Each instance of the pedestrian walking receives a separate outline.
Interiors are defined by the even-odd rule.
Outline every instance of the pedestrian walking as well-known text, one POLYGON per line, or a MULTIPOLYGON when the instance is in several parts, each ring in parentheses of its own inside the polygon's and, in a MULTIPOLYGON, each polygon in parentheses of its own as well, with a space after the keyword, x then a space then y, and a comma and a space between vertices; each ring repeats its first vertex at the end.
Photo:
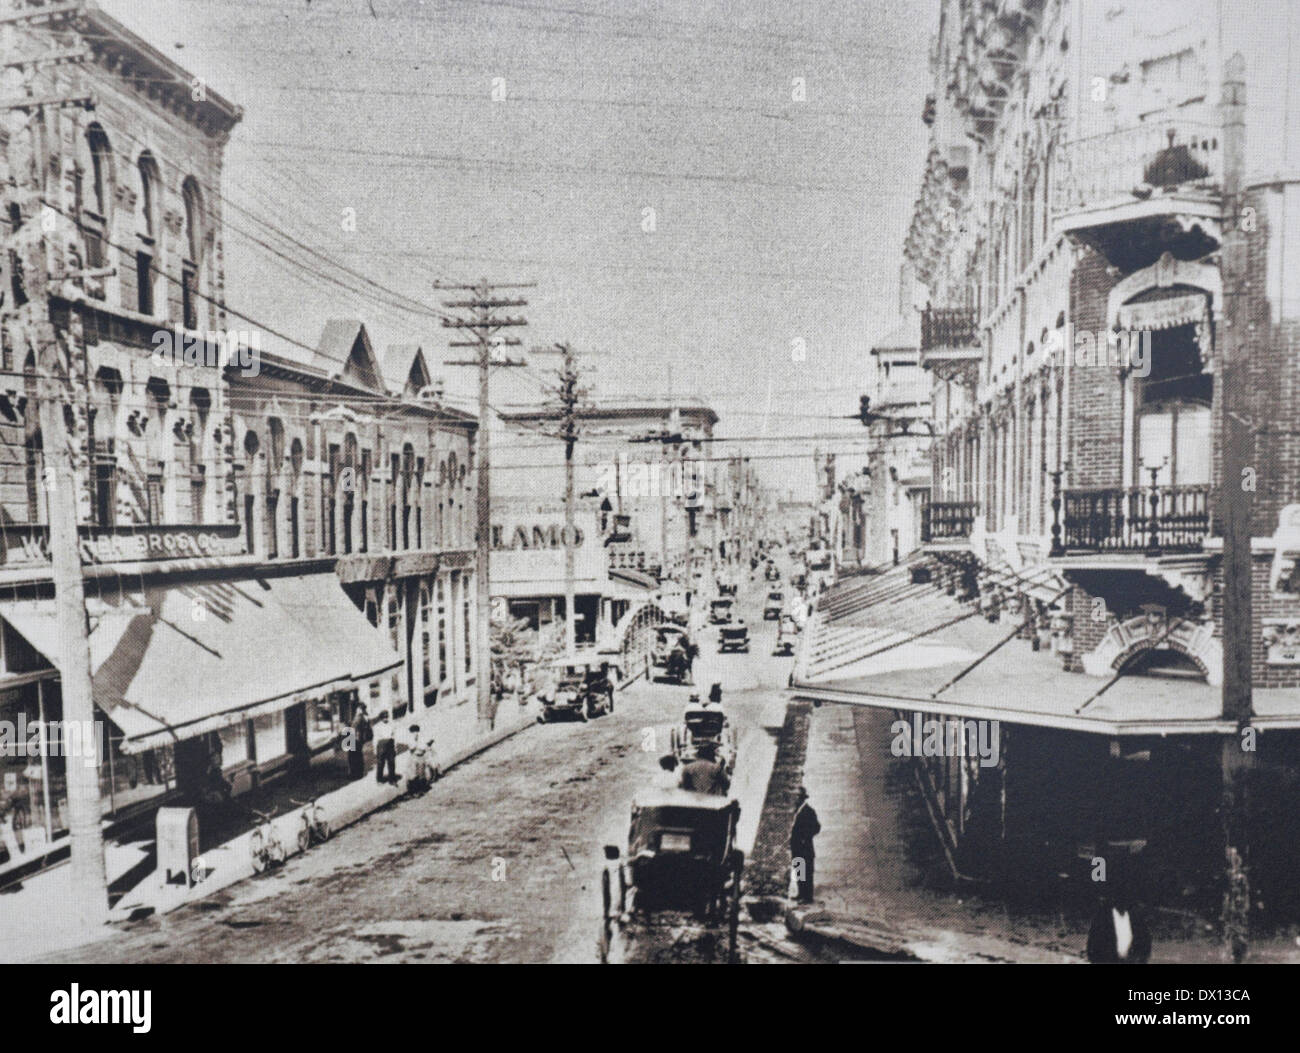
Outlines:
POLYGON ((347 731, 343 737, 343 747, 347 757, 350 778, 355 780, 364 776, 364 748, 370 729, 365 705, 358 703, 347 731))
POLYGON ((390 714, 385 710, 374 725, 376 765, 376 781, 381 783, 388 782, 395 783, 399 780, 396 771, 396 745, 394 736, 395 732, 390 714))
POLYGON ((792 866, 796 883, 797 901, 801 903, 812 903, 814 896, 814 874, 815 852, 814 839, 821 829, 818 817, 808 800, 809 795, 805 787, 801 786, 798 791, 796 808, 790 835, 792 866))
POLYGON ((1151 949, 1151 935, 1142 911, 1122 889, 1113 895, 1102 892, 1090 926, 1086 950, 1088 961, 1097 964, 1144 964, 1149 960, 1151 949))

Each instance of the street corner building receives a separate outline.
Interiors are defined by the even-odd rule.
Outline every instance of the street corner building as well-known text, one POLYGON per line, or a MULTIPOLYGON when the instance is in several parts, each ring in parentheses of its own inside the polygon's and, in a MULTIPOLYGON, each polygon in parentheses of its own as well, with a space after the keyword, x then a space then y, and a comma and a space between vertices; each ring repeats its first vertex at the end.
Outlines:
MULTIPOLYGON (((714 442, 715 410, 696 398, 670 400, 597 400, 580 410, 577 421, 585 440, 574 451, 575 642, 618 654, 623 676, 632 678, 646 670, 656 625, 674 616, 685 617, 691 596, 710 593, 718 580, 740 565, 754 536, 757 508, 753 471, 741 456, 718 451, 714 442)), ((504 405, 495 416, 491 593, 507 615, 528 620, 531 631, 540 632, 565 618, 565 442, 555 434, 560 419, 552 406, 504 405)))
MULTIPOLYGON (((418 345, 376 350, 359 319, 329 319, 317 344, 291 358, 264 350, 258 328, 224 310, 222 152, 243 111, 210 89, 193 98, 189 73, 91 4, 40 30, 86 46, 82 63, 52 67, 50 90, 94 104, 12 110, 0 133, 8 251, 0 266, 0 721, 49 729, 39 750, 6 749, 0 760, 0 882, 67 854, 69 758, 50 737, 62 718, 60 668, 67 643, 57 631, 50 551, 49 486, 75 488, 98 746, 98 803, 108 831, 149 829, 159 806, 196 803, 217 776, 236 797, 290 772, 333 763, 345 727, 360 704, 420 723, 476 722, 477 614, 472 502, 477 418, 442 405, 418 345), (43 435, 38 408, 56 391, 63 435, 43 435), (72 479, 45 469, 54 442, 71 449, 72 479), (48 364, 37 349, 50 331, 56 356, 48 364), (44 224, 54 234, 23 240, 44 224)), ((0 26, 6 45, 23 42, 24 25, 0 26)))
POLYGON ((1098 859, 1140 870, 1151 898, 1216 908, 1225 863, 1223 803, 1235 784, 1247 786, 1245 828, 1231 831, 1263 910, 1292 919, 1300 908, 1296 820, 1300 778, 1300 434, 1294 394, 1300 381, 1300 188, 1295 177, 1300 123, 1278 119, 1300 101, 1282 49, 1266 47, 1268 18, 1285 25, 1285 5, 1194 2, 1175 5, 944 1, 930 56, 933 90, 920 108, 931 139, 904 253, 899 328, 872 353, 877 387, 863 419, 888 445, 865 470, 830 478, 822 494, 843 525, 833 530, 842 562, 863 567, 821 597, 790 684, 796 698, 878 707, 908 719, 996 722, 1001 744, 994 767, 964 749, 915 761, 954 870, 1034 881, 1069 875, 1085 884, 1098 859), (1248 584, 1246 701, 1226 695, 1225 608, 1230 590, 1248 584), (1236 501, 1248 508, 1246 574, 1226 570, 1225 526, 1236 501))

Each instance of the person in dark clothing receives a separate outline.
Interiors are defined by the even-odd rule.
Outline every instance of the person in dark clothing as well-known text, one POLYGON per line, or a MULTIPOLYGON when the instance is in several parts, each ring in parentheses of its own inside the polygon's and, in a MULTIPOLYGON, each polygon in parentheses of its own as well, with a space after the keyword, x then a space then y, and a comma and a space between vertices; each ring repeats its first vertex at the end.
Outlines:
POLYGON ((708 700, 711 704, 720 705, 722 701, 722 689, 720 683, 714 682, 711 687, 708 700))
POLYGON ((381 783, 388 782, 395 783, 399 780, 396 771, 396 752, 395 731, 390 714, 382 713, 374 727, 376 766, 376 781, 381 783))
POLYGON ((1091 923, 1087 942, 1086 953, 1088 961, 1095 964, 1145 964, 1149 959, 1151 951, 1151 935, 1143 912, 1124 891, 1120 890, 1114 894, 1102 893, 1091 923))
POLYGON ((355 780, 364 776, 364 747, 369 730, 369 724, 366 713, 366 707, 360 703, 356 708, 348 730, 343 739, 343 747, 346 752, 350 777, 355 780))
POLYGON ((717 759, 716 750, 710 745, 706 744, 699 747, 696 757, 682 767, 680 778, 680 788, 700 793, 724 795, 729 791, 730 781, 725 769, 725 765, 717 759))
POLYGON ((821 829, 816 812, 808 802, 807 789, 801 786, 798 791, 797 804, 790 835, 792 866, 796 881, 798 903, 812 903, 814 894, 814 866, 815 854, 814 839, 821 829))

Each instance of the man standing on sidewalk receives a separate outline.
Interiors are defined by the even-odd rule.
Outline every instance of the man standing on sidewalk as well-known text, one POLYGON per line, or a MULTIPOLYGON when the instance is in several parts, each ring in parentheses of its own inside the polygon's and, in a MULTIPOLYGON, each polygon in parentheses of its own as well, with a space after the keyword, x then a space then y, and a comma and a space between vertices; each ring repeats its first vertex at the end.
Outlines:
POLYGON ((374 726, 376 765, 376 782, 397 782, 395 759, 396 753, 393 722, 390 713, 385 711, 374 726))
POLYGON ((816 812, 808 802, 808 794, 805 787, 800 786, 797 795, 797 803, 790 836, 792 867, 796 882, 798 903, 812 903, 814 894, 814 839, 821 829, 816 812))

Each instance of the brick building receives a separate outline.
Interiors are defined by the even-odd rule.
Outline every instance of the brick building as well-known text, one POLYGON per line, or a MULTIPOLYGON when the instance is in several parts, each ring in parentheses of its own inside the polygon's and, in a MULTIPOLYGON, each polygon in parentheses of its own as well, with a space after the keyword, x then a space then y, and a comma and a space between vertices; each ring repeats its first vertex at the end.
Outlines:
POLYGON ((1294 807, 1300 702, 1300 487, 1295 430, 1297 284, 1291 269, 1300 138, 1284 117, 1300 103, 1281 54, 1269 45, 1297 14, 1285 3, 1090 4, 1056 0, 944 0, 931 54, 933 90, 924 107, 932 143, 905 249, 905 280, 922 308, 921 361, 932 377, 935 444, 926 547, 941 597, 933 623, 963 608, 1020 639, 1007 646, 998 632, 967 622, 934 638, 929 671, 882 677, 878 635, 835 651, 826 630, 882 602, 881 612, 908 590, 831 598, 798 675, 809 696, 907 708, 947 722, 998 720, 1004 749, 993 771, 947 757, 925 762, 948 838, 969 868, 1032 856, 1061 872, 1079 872, 1087 859, 1139 856, 1159 889, 1213 888, 1223 856, 1216 815, 1224 754, 1248 739, 1258 767, 1253 855, 1274 907, 1290 902, 1297 855, 1276 823, 1294 807), (1228 317, 1220 256, 1226 225, 1248 233, 1249 269, 1242 296, 1253 447, 1253 712, 1247 737, 1222 709, 1222 452, 1216 360, 1228 317), (1234 53, 1245 59, 1245 193, 1236 206, 1223 201, 1224 83, 1234 53), (970 649, 969 661, 936 651, 941 643, 970 649))
POLYGON ((144 819, 161 803, 204 800, 219 774, 237 794, 334 749, 342 723, 358 700, 415 718, 452 707, 475 721, 474 557, 467 495, 472 492, 475 419, 430 400, 428 367, 419 348, 394 347, 380 361, 359 321, 330 321, 310 361, 296 362, 262 350, 258 327, 223 309, 222 157, 241 111, 93 5, 36 22, 0 25, 6 55, 85 50, 83 62, 24 67, 21 95, 90 100, 94 109, 48 105, 8 111, 0 136, 5 251, 0 262, 0 722, 41 730, 42 751, 0 753, 0 871, 36 863, 67 843, 66 762, 59 747, 61 639, 57 633, 48 540, 47 486, 74 486, 86 588, 102 811, 112 822, 144 819), (37 335, 17 311, 45 307, 67 376, 62 414, 74 465, 71 481, 46 471, 38 398, 37 335))

